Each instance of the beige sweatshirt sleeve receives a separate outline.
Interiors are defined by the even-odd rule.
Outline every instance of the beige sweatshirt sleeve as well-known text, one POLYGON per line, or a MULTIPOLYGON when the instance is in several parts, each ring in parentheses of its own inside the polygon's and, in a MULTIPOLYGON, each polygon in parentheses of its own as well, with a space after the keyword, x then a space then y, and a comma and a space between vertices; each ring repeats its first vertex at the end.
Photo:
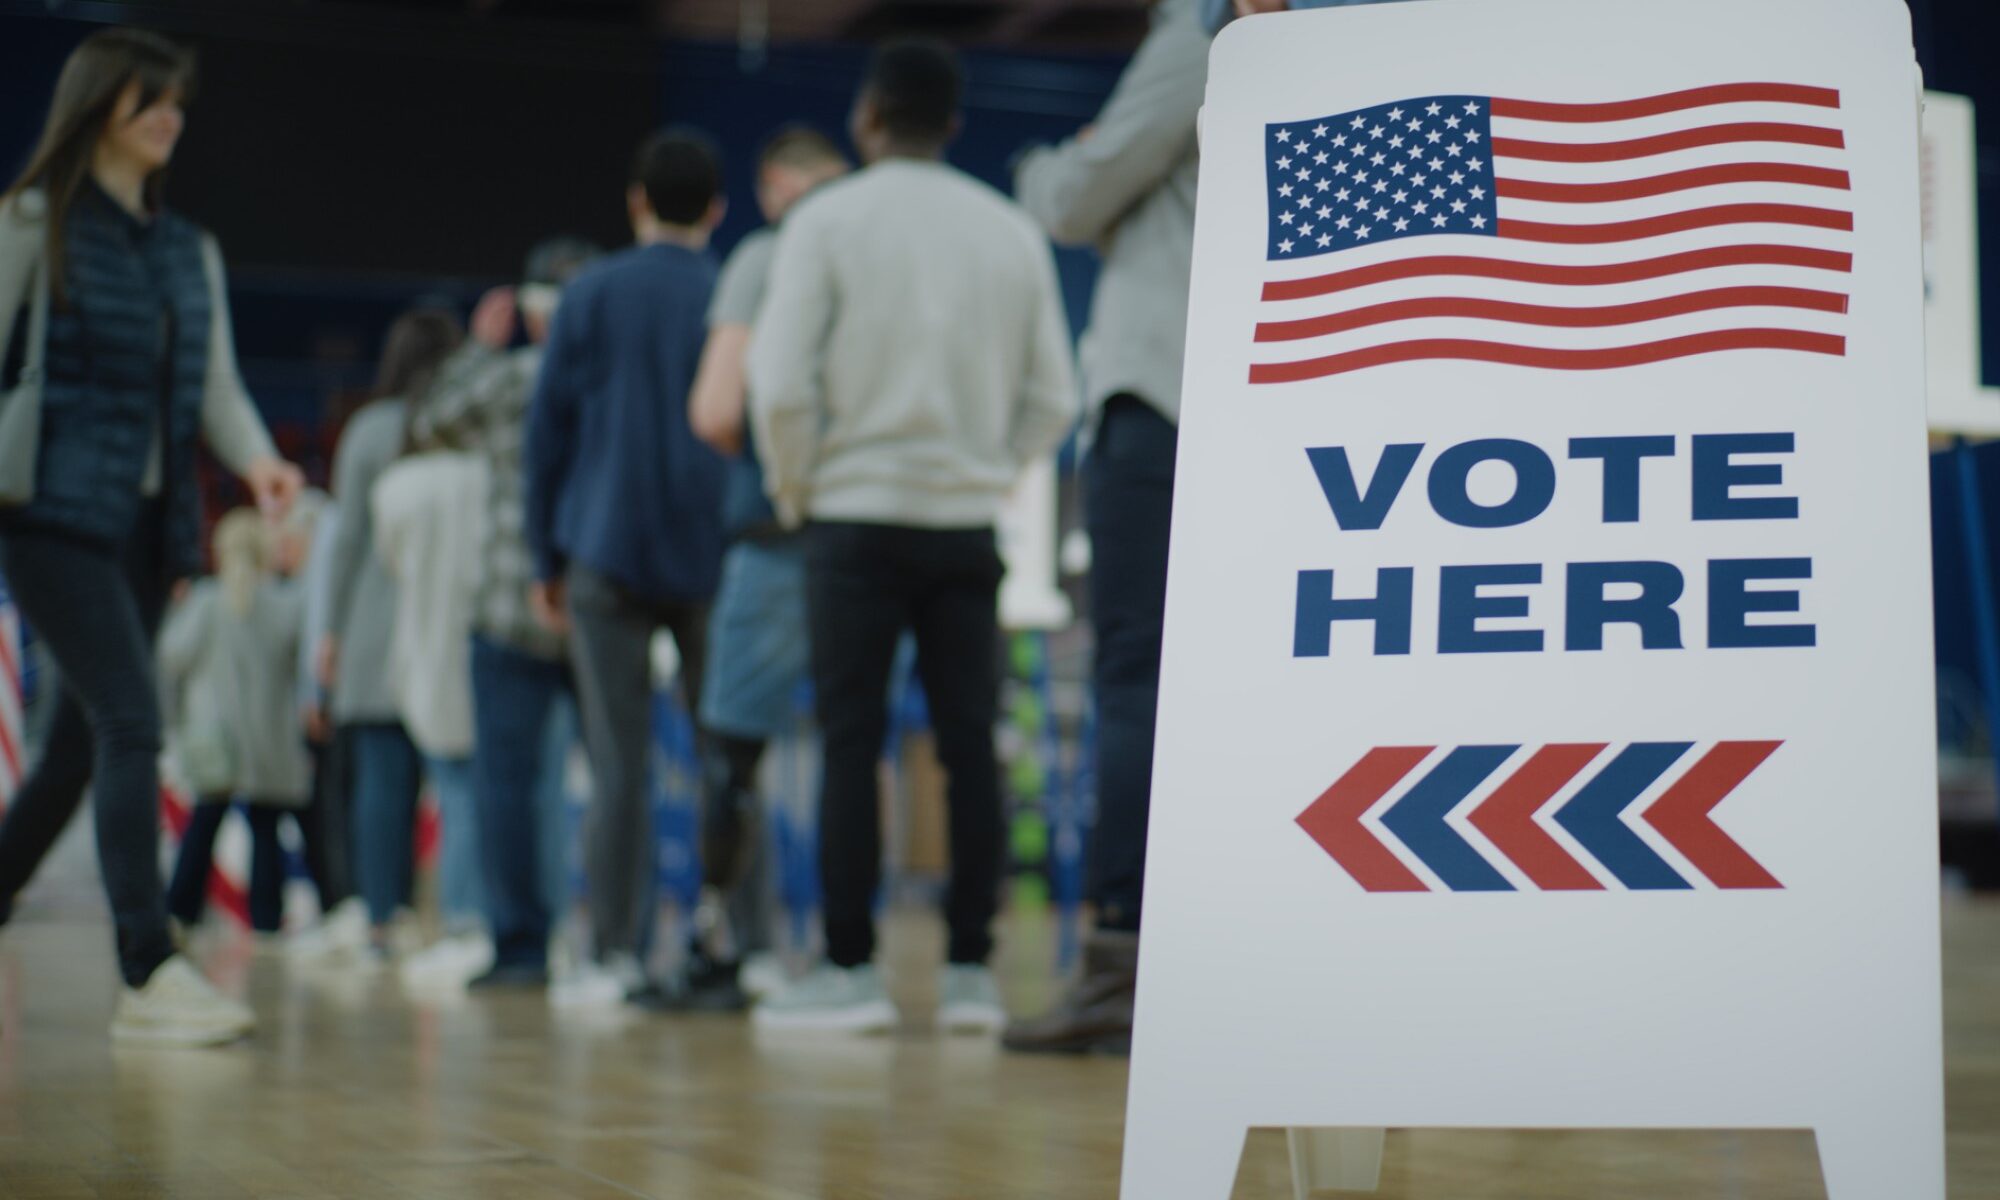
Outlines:
POLYGON ((791 525, 804 519, 817 456, 824 403, 824 366, 834 313, 835 287, 823 231, 807 210, 796 215, 780 235, 767 296, 757 320, 749 352, 750 417, 766 476, 766 487, 782 520, 791 525))
POLYGON ((1073 427, 1079 408, 1079 394, 1074 374, 1066 314, 1050 248, 1036 236, 1040 292, 1021 391, 1009 443, 1017 463, 1024 466, 1057 447, 1073 427))
POLYGON ((201 418, 204 440, 228 469, 240 475, 258 458, 277 456, 275 446, 242 381, 235 353, 224 270, 218 245, 212 236, 203 236, 203 253, 211 300, 211 322, 207 371, 201 418))

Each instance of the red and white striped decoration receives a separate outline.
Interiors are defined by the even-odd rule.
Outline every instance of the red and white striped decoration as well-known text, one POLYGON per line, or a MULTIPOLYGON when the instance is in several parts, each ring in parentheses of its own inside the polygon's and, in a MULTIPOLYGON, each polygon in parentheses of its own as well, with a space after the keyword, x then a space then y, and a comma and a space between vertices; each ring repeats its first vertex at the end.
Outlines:
POLYGON ((0 584, 0 812, 4 810, 25 778, 28 767, 25 722, 24 666, 22 629, 18 608, 0 584))

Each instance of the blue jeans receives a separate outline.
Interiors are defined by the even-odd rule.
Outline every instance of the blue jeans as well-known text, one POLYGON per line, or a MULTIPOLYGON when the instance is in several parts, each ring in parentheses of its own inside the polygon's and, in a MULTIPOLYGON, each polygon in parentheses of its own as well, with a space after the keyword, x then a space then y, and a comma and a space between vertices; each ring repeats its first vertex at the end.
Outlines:
POLYGON ((421 757, 401 726, 395 722, 351 725, 355 879, 374 926, 387 926, 397 910, 410 902, 414 864, 414 828, 422 775, 421 757))
POLYGON ((549 880, 551 852, 559 865, 564 847, 559 763, 546 762, 550 721, 559 701, 571 688, 568 668, 475 635, 471 655, 476 734, 473 764, 486 915, 495 941, 495 966, 544 966, 561 879, 549 880), (559 775, 550 787, 551 772, 559 775))
POLYGON ((1177 427, 1137 398, 1119 394, 1106 402, 1096 439, 1084 466, 1084 501, 1094 557, 1090 583, 1092 616, 1096 637, 1094 684, 1099 723, 1097 820, 1089 848, 1089 897, 1097 907, 1099 927, 1130 932, 1139 928, 1160 670, 1170 519, 1177 446, 1177 427))
POLYGON ((425 755, 425 770, 439 805, 441 846, 438 866, 440 911, 444 927, 450 934, 475 930, 485 924, 474 772, 471 758, 447 758, 425 755))

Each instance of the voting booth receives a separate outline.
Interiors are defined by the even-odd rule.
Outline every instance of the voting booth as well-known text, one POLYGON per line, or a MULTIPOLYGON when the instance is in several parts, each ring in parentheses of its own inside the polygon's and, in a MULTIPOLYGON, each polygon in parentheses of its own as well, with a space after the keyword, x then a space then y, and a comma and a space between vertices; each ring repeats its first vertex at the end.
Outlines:
POLYGON ((1206 107, 1123 1196, 1226 1197, 1249 1127, 1289 1127, 1302 1180, 1367 1188, 1383 1127, 1812 1130, 1830 1200, 1939 1200, 1944 1189, 1918 77, 1899 0, 1432 0, 1241 19, 1215 41, 1206 107))

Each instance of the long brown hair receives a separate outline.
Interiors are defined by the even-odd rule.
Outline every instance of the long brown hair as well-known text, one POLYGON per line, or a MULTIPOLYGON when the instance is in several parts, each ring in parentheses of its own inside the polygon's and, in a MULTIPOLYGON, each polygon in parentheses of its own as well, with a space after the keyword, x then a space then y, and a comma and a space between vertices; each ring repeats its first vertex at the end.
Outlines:
MULTIPOLYGON (((59 300, 64 296, 64 232, 69 211, 89 175, 98 140, 106 130, 124 90, 135 81, 140 85, 139 111, 143 111, 169 92, 178 90, 184 103, 191 98, 196 71, 192 51, 158 34, 139 29, 113 28, 90 35, 70 54, 59 77, 39 143, 18 179, 0 197, 0 202, 15 200, 26 189, 41 188, 47 199, 47 250, 54 293, 59 300)), ((166 177, 164 168, 147 176, 143 195, 149 211, 159 212, 166 177)))
POLYGON ((406 414, 402 454, 415 450, 413 425, 441 366, 459 347, 465 337, 463 325, 453 313, 441 307, 424 306, 407 311, 394 322, 386 335, 374 391, 377 398, 403 400, 406 414))

